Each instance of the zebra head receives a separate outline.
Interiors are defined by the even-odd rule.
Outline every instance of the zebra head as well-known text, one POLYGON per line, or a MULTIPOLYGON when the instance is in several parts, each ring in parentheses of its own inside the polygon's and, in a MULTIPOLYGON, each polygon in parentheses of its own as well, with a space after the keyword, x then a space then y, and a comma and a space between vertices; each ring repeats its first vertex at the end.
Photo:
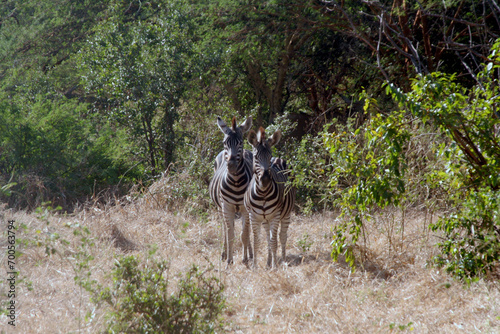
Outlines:
POLYGON ((263 188, 267 188, 272 180, 271 170, 272 162, 271 164, 272 152, 271 148, 279 142, 281 138, 281 133, 278 129, 271 137, 266 140, 266 137, 264 128, 260 127, 257 133, 252 130, 249 132, 248 139, 253 148, 253 162, 254 174, 258 185, 263 188))
POLYGON ((230 128, 220 117, 217 117, 217 123, 219 127, 225 136, 223 141, 224 145, 224 158, 226 162, 230 173, 235 173, 238 169, 238 167, 243 159, 243 133, 247 132, 250 128, 252 124, 252 118, 248 117, 245 122, 237 126, 236 119, 237 118, 233 117, 230 128))

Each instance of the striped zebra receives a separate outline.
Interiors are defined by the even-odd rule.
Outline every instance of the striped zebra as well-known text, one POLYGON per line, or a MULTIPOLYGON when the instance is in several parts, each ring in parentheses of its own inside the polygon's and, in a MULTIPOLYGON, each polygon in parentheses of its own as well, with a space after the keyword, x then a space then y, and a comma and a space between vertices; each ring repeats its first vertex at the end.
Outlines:
POLYGON ((248 213, 243 204, 244 195, 248 185, 252 177, 252 155, 250 151, 243 149, 243 134, 249 130, 252 124, 252 120, 249 116, 245 122, 237 126, 235 117, 233 117, 230 128, 221 118, 217 117, 217 123, 219 127, 224 134, 224 150, 219 153, 215 161, 214 172, 214 176, 209 185, 209 190, 211 198, 222 212, 223 216, 224 246, 222 257, 229 264, 233 264, 233 244, 235 236, 234 222, 236 218, 237 213, 241 214, 242 224, 243 262, 247 263, 249 258, 253 258, 250 242, 250 227, 248 223, 248 213))
POLYGON ((280 228, 280 240, 282 251, 282 261, 286 262, 286 252, 287 232, 290 221, 290 217, 295 201, 295 189, 292 187, 286 187, 286 181, 288 180, 286 162, 279 158, 272 158, 272 154, 271 147, 277 144, 281 138, 281 133, 278 129, 267 141, 264 129, 261 127, 256 134, 252 129, 248 135, 248 139, 253 148, 253 168, 254 174, 249 186, 245 194, 244 204, 249 214, 251 227, 253 231, 254 241, 253 268, 257 268, 257 254, 260 241, 260 231, 262 223, 265 229, 268 245, 268 255, 267 266, 273 268, 277 267, 277 240, 278 228, 280 228))

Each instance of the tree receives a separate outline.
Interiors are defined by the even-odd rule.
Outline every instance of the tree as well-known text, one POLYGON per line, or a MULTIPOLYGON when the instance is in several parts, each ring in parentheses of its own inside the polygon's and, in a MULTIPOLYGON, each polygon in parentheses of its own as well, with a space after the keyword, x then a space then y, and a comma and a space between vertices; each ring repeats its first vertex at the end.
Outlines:
POLYGON ((14 1, 8 0, 2 2, 0 9, 0 28, 2 35, 0 53, 0 84, 4 90, 9 91, 11 98, 15 95, 28 97, 32 97, 38 93, 57 95, 63 95, 68 98, 73 97, 78 87, 79 77, 71 74, 76 65, 72 56, 85 40, 98 20, 99 14, 105 8, 102 1, 93 1, 77 2, 69 0, 62 0, 54 2, 46 1, 14 1))
POLYGON ((446 162, 446 172, 437 172, 432 178, 445 187, 449 195, 448 200, 453 203, 454 210, 430 227, 435 231, 441 230, 446 237, 439 244, 442 254, 435 258, 438 265, 445 266, 448 271, 461 278, 469 281, 478 275, 487 273, 500 263, 500 147, 498 131, 500 120, 497 109, 500 101, 498 78, 500 71, 500 38, 494 44, 488 58, 491 59, 477 75, 478 83, 469 89, 458 83, 455 76, 436 72, 419 78, 412 83, 412 91, 406 94, 393 86, 388 87, 394 98, 405 108, 424 122, 436 125, 455 144, 443 150, 443 158, 446 162))
POLYGON ((220 1, 213 11, 217 18, 213 23, 218 35, 229 42, 226 45, 228 66, 224 68, 223 73, 224 86, 232 98, 235 109, 259 107, 259 116, 257 122, 271 122, 278 115, 282 114, 290 97, 293 83, 297 76, 296 72, 292 71, 294 64, 300 61, 299 54, 316 31, 316 27, 306 24, 314 21, 315 12, 311 10, 312 1, 240 1, 232 2, 220 1))
POLYGON ((173 156, 176 138, 173 128, 183 94, 186 90, 186 83, 196 71, 197 62, 192 53, 193 48, 192 23, 186 5, 181 1, 162 1, 145 3, 139 2, 117 2, 111 4, 107 10, 106 19, 95 28, 94 33, 80 53, 81 67, 87 92, 95 99, 95 110, 116 121, 130 130, 130 137, 139 136, 146 144, 151 174, 157 174, 161 158, 165 169, 174 160, 173 156))
POLYGON ((104 6, 101 1, 78 2, 67 0, 53 1, 3 1, 0 10, 0 124, 0 182, 11 180, 16 184, 10 188, 12 196, 3 199, 13 206, 34 208, 46 201, 53 201, 69 210, 75 202, 121 182, 125 173, 132 179, 137 176, 137 170, 123 143, 123 135, 119 129, 113 128, 107 122, 95 122, 88 112, 76 67, 76 53, 91 33, 91 29, 99 20, 104 6))
POLYGON ((414 73, 427 74, 438 70, 447 73, 463 73, 461 80, 469 86, 477 82, 476 73, 480 71, 480 64, 487 59, 489 51, 495 39, 500 37, 500 8, 495 1, 485 1, 463 0, 454 2, 429 0, 425 1, 396 0, 371 2, 345 1, 323 0, 321 2, 332 21, 342 23, 330 26, 335 30, 354 36, 364 43, 377 58, 377 65, 387 81, 391 81, 398 72, 404 73, 396 83, 409 90, 408 79, 413 77, 414 73))

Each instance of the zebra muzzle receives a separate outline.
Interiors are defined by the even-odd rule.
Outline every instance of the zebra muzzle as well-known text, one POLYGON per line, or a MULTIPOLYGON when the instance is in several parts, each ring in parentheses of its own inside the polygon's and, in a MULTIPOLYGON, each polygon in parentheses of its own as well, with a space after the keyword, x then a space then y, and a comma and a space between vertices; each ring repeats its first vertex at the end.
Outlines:
POLYGON ((228 162, 228 171, 231 173, 233 173, 237 171, 238 167, 238 163, 236 159, 230 159, 228 162))
POLYGON ((265 170, 261 175, 259 179, 260 183, 260 186, 265 188, 270 184, 271 180, 271 174, 269 170, 265 170))

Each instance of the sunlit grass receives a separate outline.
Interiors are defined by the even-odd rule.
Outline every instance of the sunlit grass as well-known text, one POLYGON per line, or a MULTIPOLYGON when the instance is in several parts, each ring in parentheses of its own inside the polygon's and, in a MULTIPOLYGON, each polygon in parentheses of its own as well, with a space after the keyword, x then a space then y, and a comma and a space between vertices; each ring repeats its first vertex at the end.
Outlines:
MULTIPOLYGON (((24 254, 18 259, 19 274, 26 279, 18 283, 16 300, 18 313, 16 330, 20 333, 39 333, 98 332, 104 329, 106 308, 92 303, 87 292, 75 284, 75 261, 72 256, 78 252, 78 239, 66 225, 79 224, 88 228, 94 244, 85 249, 93 258, 89 263, 90 276, 102 285, 111 284, 112 278, 109 274, 118 255, 141 255, 144 259, 154 244, 158 247, 154 257, 167 260, 172 284, 194 264, 202 267, 215 266, 214 274, 224 284, 227 307, 224 312, 224 328, 226 332, 264 333, 381 333, 413 330, 418 333, 449 333, 496 332, 500 330, 500 284, 493 279, 485 279, 466 287, 427 263, 436 252, 434 236, 425 230, 431 216, 416 209, 406 214, 404 237, 391 227, 391 221, 401 219, 397 212, 384 212, 367 226, 367 242, 356 251, 365 255, 354 272, 341 260, 337 264, 330 260, 331 226, 336 223, 337 214, 330 212, 308 216, 294 215, 289 231, 287 264, 276 270, 250 270, 242 262, 242 246, 240 241, 236 242, 235 264, 229 268, 220 260, 222 237, 219 214, 209 210, 207 217, 168 211, 158 207, 159 200, 152 200, 147 196, 114 206, 89 206, 69 216, 55 215, 48 217, 49 224, 32 214, 1 209, 2 220, 15 219, 17 224, 25 224, 27 228, 17 233, 23 242, 19 247, 24 254), (70 244, 54 243, 57 248, 65 251, 60 255, 46 256, 44 247, 35 246, 33 240, 54 232, 70 244)), ((12 332, 3 314, 0 318, 0 331, 12 332)), ((2 252, 0 263, 4 264, 6 253, 2 252)), ((237 235, 241 232, 241 224, 236 224, 237 235)), ((5 281, 1 282, 0 289, 5 293, 5 281)), ((4 233, 2 247, 7 240, 4 233)), ((259 254, 268 253, 263 248, 259 254)))

